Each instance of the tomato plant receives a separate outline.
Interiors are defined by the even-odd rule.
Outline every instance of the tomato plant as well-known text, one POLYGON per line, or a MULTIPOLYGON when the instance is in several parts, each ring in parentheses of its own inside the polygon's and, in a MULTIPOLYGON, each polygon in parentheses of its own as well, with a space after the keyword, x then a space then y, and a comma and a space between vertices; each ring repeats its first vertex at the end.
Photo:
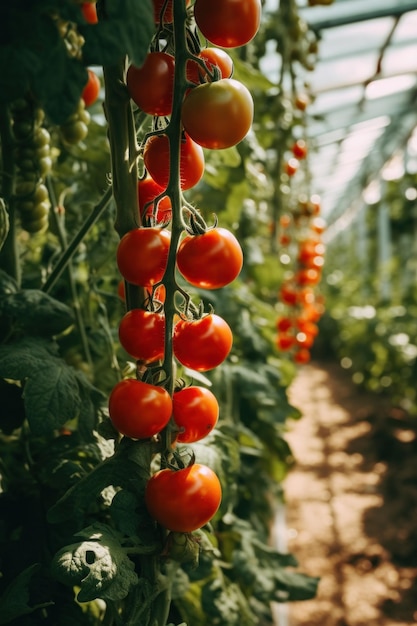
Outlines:
POLYGON ((197 25, 203 35, 212 43, 218 46, 226 48, 232 48, 242 46, 252 40, 258 31, 261 17, 261 4, 260 0, 196 0, 194 7, 194 14, 197 25))
POLYGON ((121 274, 127 282, 135 285, 148 286, 155 284, 161 280, 165 272, 167 261, 171 237, 170 232, 162 228, 156 227, 145 227, 131 230, 122 237, 118 245, 116 257, 118 267, 121 274))
POLYGON ((219 407, 218 402, 214 394, 208 388, 193 385, 182 388, 173 394, 173 418, 179 430, 175 440, 181 443, 190 443, 198 441, 207 436, 215 426, 218 420, 219 414, 219 407))
POLYGON ((161 313, 139 309, 131 309, 125 313, 120 322, 119 327, 119 339, 122 346, 130 356, 143 363, 151 363, 163 358, 164 352, 165 322, 165 316, 161 313))
POLYGON ((163 469, 155 473, 147 483, 145 495, 147 507, 151 515, 160 525, 169 530, 184 533, 188 533, 198 529, 205 525, 214 517, 221 503, 222 492, 220 482, 216 474, 207 466, 197 463, 180 470, 163 469))
MULTIPOLYGON (((152 0, 153 5, 154 17, 155 24, 157 24, 161 21, 165 24, 171 24, 173 21, 173 0, 152 0)), ((185 5, 189 7, 191 0, 186 0, 185 5)))
POLYGON ((88 107, 95 103, 98 98, 100 91, 101 85, 100 80, 96 73, 92 70, 88 68, 88 80, 82 92, 81 96, 84 101, 86 107, 88 107))
POLYGON ((248 89, 241 83, 234 79, 222 79, 215 82, 198 85, 187 94, 182 107, 182 121, 186 132, 197 144, 210 149, 224 149, 238 144, 248 133, 252 124, 254 107, 252 97, 248 89))
POLYGON ((232 282, 240 273, 243 262, 243 255, 241 247, 235 236, 229 230, 219 227, 208 229, 204 234, 187 235, 181 242, 177 252, 177 265, 180 272, 189 283, 195 286, 206 289, 218 289, 232 282))
POLYGON ((124 379, 115 385, 110 394, 109 401, 109 414, 113 425, 120 434, 136 439, 144 439, 152 437, 157 434, 167 425, 172 413, 172 401, 170 395, 164 388, 134 379, 124 379))
POLYGON ((151 115, 166 116, 171 113, 173 92, 175 64, 175 60, 173 56, 164 52, 149 52, 141 68, 131 64, 127 70, 126 81, 128 91, 132 99, 141 110, 151 115))
POLYGON ((231 329, 225 320, 219 316, 213 313, 194 320, 182 319, 175 324, 173 338, 173 343, 174 353, 179 362, 188 367, 197 371, 208 371, 220 365, 227 357, 232 347, 233 339, 231 329))
MULTIPOLYGON (((166 188, 169 182, 170 170, 170 150, 168 137, 164 134, 151 136, 146 142, 143 155, 145 167, 150 175, 161 187, 166 188)), ((205 164, 203 149, 185 133, 182 139, 180 149, 180 181, 181 189, 185 190, 189 189, 197 184, 203 176, 205 164)))

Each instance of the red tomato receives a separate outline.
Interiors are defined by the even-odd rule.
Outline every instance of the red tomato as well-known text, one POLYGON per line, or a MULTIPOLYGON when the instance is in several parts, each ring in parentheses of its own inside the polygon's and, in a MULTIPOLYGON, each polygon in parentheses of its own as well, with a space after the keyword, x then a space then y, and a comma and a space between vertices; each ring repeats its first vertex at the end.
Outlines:
MULTIPOLYGON (((161 187, 166 188, 168 184, 170 171, 170 156, 169 141, 167 135, 154 135, 149 138, 145 144, 143 156, 145 166, 149 174, 161 187)), ((203 176, 205 167, 204 154, 202 148, 198 145, 185 133, 180 150, 180 184, 182 190, 186 190, 196 185, 203 176)))
POLYGON ((178 361, 185 366, 197 371, 207 371, 216 367, 222 363, 228 355, 231 349, 233 341, 232 331, 226 321, 216 314, 208 314, 200 319, 194 320, 180 320, 174 325, 173 342, 173 346, 174 354, 178 361))
POLYGON ((180 431, 176 437, 176 441, 183 443, 190 443, 198 441, 208 435, 215 426, 218 420, 219 414, 219 406, 216 398, 212 392, 207 388, 196 386, 188 386, 174 393, 173 398, 173 418, 180 431))
MULTIPOLYGON (((151 0, 153 1, 154 15, 154 20, 157 25, 161 20, 165 24, 169 24, 173 22, 173 5, 172 0, 151 0), (166 5, 165 10, 163 16, 161 13, 165 3, 166 1, 166 5)), ((186 6, 189 6, 191 0, 186 0, 186 6)))
POLYGON ((207 230, 204 234, 188 235, 181 242, 177 252, 177 266, 184 278, 192 285, 205 289, 218 289, 232 282, 240 273, 243 262, 243 254, 239 242, 231 232, 220 227, 207 230))
POLYGON ((256 34, 259 28, 261 16, 261 4, 260 0, 196 0, 194 7, 194 16, 197 25, 204 37, 214 44, 226 48, 232 48, 242 46, 251 41, 256 34))
POLYGON ((282 284, 280 291, 280 297, 281 301, 287 304, 292 305, 296 304, 298 298, 298 294, 297 290, 294 286, 287 282, 282 284))
POLYGON ((307 145, 307 144, 304 140, 300 139, 295 142, 295 143, 292 147, 292 151, 295 157, 300 160, 305 158, 307 155, 308 150, 307 145))
POLYGON ((294 361, 299 364, 305 364, 309 362, 311 358, 311 356, 310 351, 306 348, 301 348, 301 349, 295 352, 293 356, 294 361))
POLYGON ((151 115, 164 116, 170 115, 172 108, 175 64, 175 60, 172 55, 162 52, 150 52, 146 57, 143 65, 139 68, 133 65, 129 66, 126 77, 126 82, 128 91, 131 98, 142 111, 151 115))
POLYGON ((119 339, 122 346, 126 351, 130 355, 137 360, 146 363, 151 363, 163 358, 164 352, 165 322, 164 314, 140 309, 132 309, 125 314, 121 320, 119 326, 119 339))
POLYGON ((116 430, 123 435, 136 439, 150 438, 158 433, 167 425, 172 413, 172 401, 168 392, 161 387, 145 383, 135 379, 125 379, 116 384, 112 389, 109 399, 109 416, 116 430))
POLYGON ((116 257, 118 267, 121 274, 126 281, 132 284, 146 287, 161 281, 166 268, 171 236, 170 232, 164 229, 157 227, 145 227, 131 230, 122 237, 117 248, 116 257))
POLYGON ((184 100, 182 107, 182 120, 185 130, 196 143, 206 148, 213 149, 224 149, 235 145, 244 139, 251 127, 254 107, 252 97, 246 86, 234 79, 222 79, 215 82, 201 84, 189 91, 184 100))
POLYGON ((289 334, 284 333, 280 333, 277 338, 276 342, 277 346, 280 350, 285 351, 290 350, 294 345, 296 341, 294 336, 289 334))
POLYGON ((147 483, 145 494, 146 505, 151 516, 163 527, 174 532, 188 533, 199 529, 211 520, 220 506, 222 494, 220 482, 216 474, 207 466, 200 464, 195 464, 180 470, 163 469, 155 473, 147 483))
POLYGON ((299 167, 299 161, 295 157, 291 157, 285 164, 285 171, 290 178, 292 176, 298 171, 299 167))
POLYGON ((206 48, 201 51, 198 56, 202 60, 203 60, 207 69, 206 71, 196 60, 188 60, 186 66, 186 71, 187 79, 191 82, 197 84, 204 82, 210 82, 210 77, 209 73, 212 75, 216 67, 219 73, 219 78, 230 78, 233 72, 233 62, 230 56, 224 50, 217 48, 206 48))
POLYGON ((278 331, 284 332, 288 331, 293 325, 291 318, 287 317, 282 317, 277 320, 276 325, 278 331))
POLYGON ((318 283, 321 278, 321 274, 319 270, 314 268, 306 268, 298 271, 296 275, 295 279, 299 285, 314 285, 318 283))
POLYGON ((166 223, 171 219, 172 211, 171 201, 169 197, 165 195, 159 201, 156 208, 154 203, 155 198, 161 196, 164 192, 164 188, 159 185, 148 175, 146 177, 138 181, 138 199, 140 212, 142 218, 154 216, 157 223, 166 223))
POLYGON ((94 2, 85 2, 81 4, 81 10, 83 15, 86 22, 90 24, 94 24, 98 22, 96 3, 94 2))
POLYGON ((86 84, 82 92, 81 96, 84 101, 86 107, 89 107, 97 101, 100 91, 101 85, 100 80, 93 70, 88 69, 88 79, 86 84))

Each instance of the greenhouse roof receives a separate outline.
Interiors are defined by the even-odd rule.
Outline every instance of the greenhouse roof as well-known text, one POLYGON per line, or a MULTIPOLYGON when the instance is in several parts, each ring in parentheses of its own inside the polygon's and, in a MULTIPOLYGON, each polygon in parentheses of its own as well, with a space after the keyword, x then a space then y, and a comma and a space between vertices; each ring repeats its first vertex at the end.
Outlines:
MULTIPOLYGON (((309 140, 312 146, 310 161, 314 191, 321 195, 324 215, 330 223, 334 221, 360 199, 365 188, 378 174, 391 156, 400 148, 405 146, 417 123, 417 0, 337 0, 330 6, 300 6, 300 15, 317 34, 319 41, 319 52, 315 67, 306 77, 315 100, 308 109, 310 118, 308 125, 309 140)), ((417 159, 417 146, 413 158, 417 159)))

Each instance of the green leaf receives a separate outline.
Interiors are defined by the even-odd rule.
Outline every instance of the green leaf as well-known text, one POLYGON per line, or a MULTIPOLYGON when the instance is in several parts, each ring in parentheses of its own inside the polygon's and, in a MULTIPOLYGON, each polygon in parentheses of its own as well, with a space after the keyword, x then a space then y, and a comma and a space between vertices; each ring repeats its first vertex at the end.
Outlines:
POLYGON ((302 573, 281 569, 275 571, 275 578, 278 584, 278 588, 273 599, 279 602, 308 600, 314 598, 316 595, 318 585, 320 578, 308 576, 302 573))
POLYGON ((121 600, 127 596, 132 586, 138 584, 138 578, 134 570, 134 563, 129 559, 121 545, 118 536, 111 528, 101 524, 97 524, 82 531, 82 536, 88 536, 87 540, 67 546, 56 554, 52 562, 52 572, 58 581, 70 586, 77 585, 81 587, 77 597, 79 602, 88 602, 98 598, 113 600, 121 600))
POLYGON ((74 316, 71 308, 48 295, 40 290, 30 289, 26 289, 14 293, 10 293, 4 296, 0 296, 0 314, 10 318, 28 333, 32 333, 38 335, 52 336, 61 333, 74 323, 74 316))
POLYGON ((0 347, 0 374, 3 378, 24 381, 23 397, 27 419, 33 433, 39 436, 50 434, 52 430, 59 428, 66 422, 78 416, 81 402, 76 374, 74 369, 70 367, 56 355, 58 350, 57 345, 51 342, 35 338, 27 338, 13 344, 0 347))
POLYGON ((152 4, 150 0, 108 0, 106 4, 106 18, 97 24, 80 27, 80 31, 85 39, 83 50, 83 58, 86 65, 113 65, 127 54, 131 62, 139 66, 143 64, 152 37, 155 31, 152 4))
POLYGON ((29 586, 31 580, 40 568, 40 564, 33 564, 18 574, 17 576, 5 590, 0 598, 0 624, 7 624, 18 617, 29 614, 38 609, 53 604, 52 602, 44 603, 31 606, 29 604, 30 597, 29 586))

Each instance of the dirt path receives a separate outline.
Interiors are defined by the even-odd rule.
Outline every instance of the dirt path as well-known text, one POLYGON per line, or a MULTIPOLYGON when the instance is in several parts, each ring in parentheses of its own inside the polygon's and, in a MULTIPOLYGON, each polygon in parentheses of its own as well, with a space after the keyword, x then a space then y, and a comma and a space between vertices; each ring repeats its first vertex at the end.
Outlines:
POLYGON ((296 459, 296 466, 285 482, 288 548, 296 557, 305 573, 321 577, 318 594, 314 600, 289 604, 288 611, 290 626, 404 626, 417 623, 417 448, 416 426, 400 411, 387 411, 387 407, 376 403, 375 399, 359 392, 350 382, 345 372, 334 365, 330 366, 315 363, 302 368, 290 391, 291 403, 302 411, 302 419, 290 425, 288 439, 296 459))

